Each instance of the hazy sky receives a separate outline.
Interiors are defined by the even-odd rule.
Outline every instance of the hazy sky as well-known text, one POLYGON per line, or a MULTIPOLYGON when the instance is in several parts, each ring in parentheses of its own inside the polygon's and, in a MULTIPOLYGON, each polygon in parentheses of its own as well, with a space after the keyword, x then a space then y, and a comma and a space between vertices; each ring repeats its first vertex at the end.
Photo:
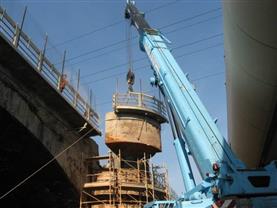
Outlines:
MULTIPOLYGON (((8 13, 19 22, 22 15, 24 6, 29 6, 23 30, 42 48, 45 32, 49 37, 49 44, 46 54, 58 67, 61 62, 63 51, 67 49, 67 60, 66 67, 72 80, 76 79, 76 70, 81 69, 82 94, 87 94, 87 88, 92 89, 95 98, 96 108, 101 117, 101 127, 104 133, 104 125, 105 113, 112 110, 111 101, 112 95, 115 91, 116 82, 118 78, 120 92, 127 92, 125 77, 127 70, 126 30, 129 25, 124 19, 125 0, 58 1, 59 0, 6 1, 0 0, 2 6, 6 8, 8 13)), ((212 0, 187 0, 172 1, 154 0, 137 0, 137 5, 142 11, 146 11, 146 18, 152 27, 160 29, 167 38, 172 42, 171 46, 173 53, 184 72, 188 74, 194 84, 199 95, 212 117, 218 118, 218 125, 225 138, 227 133, 226 108, 224 51, 223 46, 223 30, 221 2, 212 0)), ((162 138, 163 152, 156 155, 152 161, 156 163, 166 163, 169 169, 170 184, 177 193, 181 193, 183 189, 179 168, 172 142, 171 129, 167 124, 162 126, 162 138)), ((149 94, 158 95, 156 90, 150 86, 149 82, 152 72, 149 67, 142 67, 150 65, 147 59, 139 60, 147 56, 139 50, 137 32, 133 29, 131 34, 134 38, 132 42, 132 50, 136 80, 135 89, 139 90, 139 80, 141 80, 143 91, 150 91, 149 94)), ((99 145, 100 154, 106 154, 107 150, 101 137, 94 138, 99 145)))

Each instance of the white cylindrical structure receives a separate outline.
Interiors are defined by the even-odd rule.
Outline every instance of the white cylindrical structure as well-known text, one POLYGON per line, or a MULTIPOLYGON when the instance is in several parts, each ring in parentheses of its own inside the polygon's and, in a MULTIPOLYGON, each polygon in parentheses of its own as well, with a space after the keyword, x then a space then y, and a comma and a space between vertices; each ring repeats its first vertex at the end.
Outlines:
POLYGON ((239 158, 245 162, 250 167, 254 167, 266 164, 273 159, 277 159, 277 139, 276 132, 277 126, 276 122, 277 85, 277 0, 266 0, 236 1, 226 0, 223 2, 224 12, 224 32, 225 58, 227 74, 226 80, 228 107, 228 118, 229 140, 232 148, 239 158))

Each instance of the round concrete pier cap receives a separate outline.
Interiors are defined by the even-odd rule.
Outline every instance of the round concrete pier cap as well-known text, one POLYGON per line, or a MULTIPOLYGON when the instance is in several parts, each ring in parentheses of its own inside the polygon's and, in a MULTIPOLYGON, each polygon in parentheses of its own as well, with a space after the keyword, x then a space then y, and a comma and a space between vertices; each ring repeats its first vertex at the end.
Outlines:
POLYGON ((106 128, 105 141, 107 145, 113 152, 118 153, 119 149, 123 155, 139 158, 139 157, 143 157, 144 152, 145 154, 153 156, 157 152, 161 152, 160 123, 148 117, 142 115, 127 113, 129 114, 117 114, 113 112, 108 112, 106 115, 106 128))

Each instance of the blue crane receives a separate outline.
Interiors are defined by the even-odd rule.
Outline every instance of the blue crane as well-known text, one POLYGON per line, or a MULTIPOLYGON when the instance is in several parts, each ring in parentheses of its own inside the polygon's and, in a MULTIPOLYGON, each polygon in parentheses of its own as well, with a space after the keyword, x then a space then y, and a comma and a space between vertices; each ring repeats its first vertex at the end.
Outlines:
POLYGON ((137 29, 140 39, 139 43, 140 49, 146 53, 150 61, 154 76, 150 80, 152 85, 158 86, 165 99, 168 111, 168 115, 174 139, 174 144, 183 179, 185 189, 185 193, 180 198, 173 201, 155 201, 144 206, 148 208, 163 206, 186 208, 215 206, 223 201, 228 199, 235 200, 242 198, 250 199, 251 207, 277 207, 277 201, 275 197, 277 196, 277 163, 275 160, 263 168, 255 169, 247 169, 244 163, 238 159, 231 149, 229 145, 219 131, 214 121, 209 114, 199 98, 192 85, 176 61, 167 45, 168 41, 161 32, 151 27, 145 19, 144 14, 137 9, 134 1, 127 0, 125 12, 125 18, 130 20, 132 25, 137 29), (200 184, 196 184, 190 163, 189 154, 193 157, 195 161, 203 180, 200 184))

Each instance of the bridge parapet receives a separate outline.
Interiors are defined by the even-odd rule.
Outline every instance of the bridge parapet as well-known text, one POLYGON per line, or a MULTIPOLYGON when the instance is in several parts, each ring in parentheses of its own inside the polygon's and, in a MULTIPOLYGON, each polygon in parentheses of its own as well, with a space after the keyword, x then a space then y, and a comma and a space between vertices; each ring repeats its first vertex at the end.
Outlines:
POLYGON ((99 127, 99 116, 96 111, 92 108, 91 97, 91 92, 87 100, 80 95, 79 90, 79 79, 76 88, 66 79, 66 75, 64 73, 64 59, 63 62, 62 67, 60 70, 49 60, 45 54, 47 43, 47 36, 45 41, 44 48, 40 49, 22 29, 21 30, 24 19, 24 17, 21 25, 17 24, 6 12, 1 6, 0 9, 0 36, 14 48, 18 54, 25 59, 40 76, 66 100, 68 104, 72 107, 85 119, 88 124, 94 128, 96 136, 101 134, 99 127))

